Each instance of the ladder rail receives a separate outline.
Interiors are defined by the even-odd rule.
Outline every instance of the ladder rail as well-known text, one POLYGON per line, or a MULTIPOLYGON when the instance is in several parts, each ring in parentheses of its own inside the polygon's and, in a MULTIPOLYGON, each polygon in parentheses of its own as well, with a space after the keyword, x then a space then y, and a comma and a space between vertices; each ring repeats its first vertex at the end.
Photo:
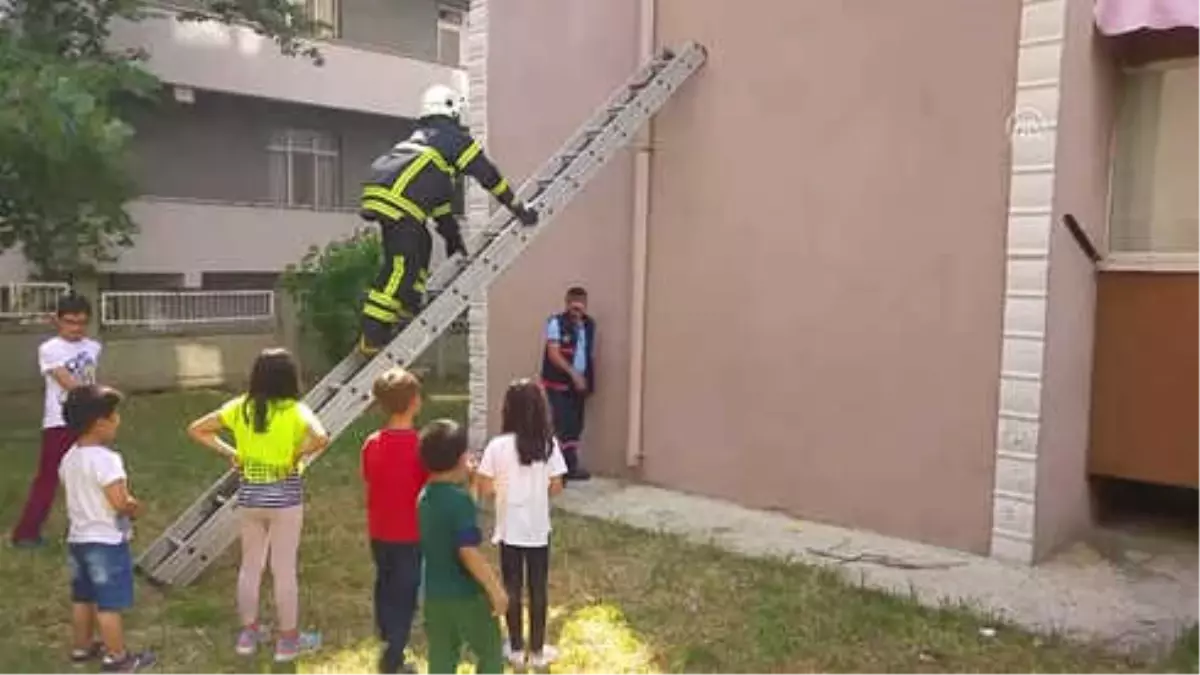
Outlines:
MULTIPOLYGON (((652 77, 671 60, 660 54, 633 73, 622 86, 614 90, 590 118, 577 128, 574 132, 536 173, 524 181, 515 193, 518 200, 528 200, 535 194, 540 184, 554 178, 556 171, 566 167, 557 166, 555 161, 566 155, 582 143, 585 147, 591 143, 583 143, 589 130, 600 126, 610 118, 617 106, 627 103, 637 96, 635 85, 652 77)), ((353 352, 345 357, 316 384, 305 398, 305 403, 315 410, 337 394, 338 389, 366 360, 353 352)), ((473 259, 468 257, 456 257, 445 261, 435 269, 428 283, 427 299, 431 302, 473 259)), ((495 213, 488 221, 484 228, 477 232, 469 233, 465 243, 469 251, 475 251, 485 246, 501 232, 510 220, 501 213, 495 213)))
POLYGON ((221 505, 220 500, 230 501, 237 486, 237 475, 231 468, 212 484, 146 549, 139 556, 136 564, 141 569, 155 569, 178 550, 177 541, 185 541, 194 534, 221 505))
MULTIPOLYGON (((703 46, 690 41, 676 55, 665 52, 642 66, 520 188, 517 194, 542 217, 538 227, 525 227, 504 209, 493 214, 485 228, 471 237, 473 254, 442 263, 435 274, 443 284, 409 325, 371 360, 352 352, 331 370, 305 398, 334 439, 344 432, 372 403, 371 388, 376 377, 394 365, 408 366, 466 310, 471 297, 499 277, 543 230, 544 226, 584 188, 592 176, 634 138, 637 131, 707 59, 703 46)), ((140 556, 138 566, 156 580, 181 586, 191 583, 236 540, 236 473, 229 471, 213 485, 140 556)))
MULTIPOLYGON (((551 194, 563 194, 562 190, 551 192, 564 180, 574 181, 571 192, 579 188, 589 173, 586 169, 596 165, 594 148, 628 125, 628 120, 650 115, 651 105, 635 105, 639 99, 654 93, 636 89, 613 118, 610 111, 618 100, 628 94, 633 85, 651 76, 667 77, 672 68, 685 69, 690 65, 685 54, 698 48, 690 45, 680 55, 669 60, 657 59, 647 64, 628 80, 627 84, 609 97, 604 106, 567 141, 535 174, 535 179, 527 180, 522 187, 523 192, 538 184, 538 177, 553 174, 553 182, 529 202, 530 208, 538 209, 541 216, 547 220, 554 214, 550 211, 541 214, 540 207, 551 194), (576 156, 564 166, 559 158, 567 151, 574 151, 576 156), (609 122, 597 132, 596 122, 602 119, 609 122), (592 138, 581 144, 591 132, 592 138)), ((357 417, 370 403, 369 393, 372 380, 387 367, 394 365, 409 365, 416 354, 406 357, 393 357, 387 366, 372 368, 369 374, 360 369, 350 381, 340 384, 358 403, 342 406, 337 412, 357 417)), ((491 218, 486 232, 497 231, 486 247, 470 249, 475 252, 464 258, 453 272, 452 282, 457 284, 477 260, 487 259, 497 241, 513 228, 523 228, 507 211, 499 211, 491 218)), ((438 329, 457 319, 466 308, 467 297, 448 319, 439 305, 442 293, 437 293, 422 310, 417 321, 431 313, 436 317, 438 329)), ((332 429, 324 418, 334 411, 322 409, 318 413, 330 434, 339 433, 344 426, 335 424, 332 429)), ((453 266, 444 263, 435 274, 441 274, 453 266)), ((444 291, 451 283, 438 278, 444 291)), ((415 348, 418 354, 432 339, 415 348)), ((481 234, 474 239, 476 244, 483 238, 481 234)), ((632 139, 632 134, 626 132, 625 139, 632 139)))
MULTIPOLYGON (((618 88, 614 90, 592 116, 576 129, 539 170, 524 181, 515 193, 517 200, 525 201, 531 198, 539 183, 552 179, 556 174, 556 168, 554 160, 568 154, 571 149, 585 139, 589 129, 602 125, 611 114, 612 109, 621 102, 622 97, 630 94, 634 84, 645 79, 669 61, 660 55, 643 65, 618 88)), ((445 289, 458 273, 469 264, 470 259, 458 258, 444 262, 431 276, 428 286, 431 298, 445 289)), ((498 212, 490 218, 485 228, 469 237, 466 242, 469 251, 477 250, 490 241, 486 238, 488 234, 498 234, 506 226, 509 218, 498 212)))
MULTIPOLYGON (((329 404, 334 407, 321 411, 338 420, 325 423, 341 430, 348 426, 370 405, 370 388, 375 378, 389 367, 408 364, 446 327, 466 309, 474 289, 487 286, 507 268, 525 247, 543 228, 526 228, 509 215, 507 226, 488 246, 471 256, 471 262, 442 294, 425 307, 410 325, 422 328, 415 332, 407 329, 382 351, 379 356, 357 372, 346 385, 349 396, 329 404)), ((609 160, 617 149, 630 141, 639 127, 673 90, 669 87, 662 91, 646 90, 639 92, 617 116, 589 145, 615 144, 604 157, 592 150, 582 153, 558 174, 552 184, 528 205, 548 221, 561 209, 599 168, 609 160), (642 96, 651 100, 635 105, 642 96)), ((697 47, 683 52, 663 69, 661 75, 665 80, 674 68, 680 77, 686 77, 703 63, 703 52, 697 47)))

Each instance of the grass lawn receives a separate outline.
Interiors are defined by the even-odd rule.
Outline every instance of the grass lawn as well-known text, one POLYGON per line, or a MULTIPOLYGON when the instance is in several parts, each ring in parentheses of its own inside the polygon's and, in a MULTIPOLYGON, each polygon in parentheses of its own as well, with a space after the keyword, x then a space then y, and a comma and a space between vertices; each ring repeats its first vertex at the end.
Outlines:
MULTIPOLYGON (((1168 661, 1146 662, 1001 626, 993 637, 980 632, 996 624, 964 610, 926 610, 905 599, 845 586, 830 573, 780 561, 752 560, 667 536, 559 513, 556 518, 551 577, 551 640, 564 649, 556 671, 571 672, 1040 671, 1129 671, 1196 670, 1194 633, 1168 661)), ((358 445, 376 420, 366 418, 339 442, 310 476, 301 563, 302 624, 323 630, 326 648, 288 668, 301 672, 372 672, 375 656, 371 609, 372 572, 356 468, 358 445)), ((121 443, 135 492, 149 508, 136 530, 135 551, 146 545, 225 468, 218 459, 184 439, 183 424, 224 399, 218 392, 136 396, 125 405, 121 443)), ((189 588, 160 591, 139 581, 136 607, 126 619, 132 645, 156 648, 162 672, 270 672, 274 667, 265 655, 254 661, 241 660, 231 652, 237 621, 233 603, 237 556, 230 552, 189 588)), ((45 532, 51 543, 37 552, 0 547, 0 578, 5 579, 0 624, 0 672, 56 672, 71 668, 64 657, 69 637, 67 579, 61 535, 66 528, 60 500, 45 532)), ((7 532, 17 517, 36 459, 40 395, 7 399, 0 413, 0 521, 7 532)), ((427 415, 464 416, 463 402, 435 398, 426 405, 427 415)), ((424 650, 419 626, 413 650, 422 668, 424 650)))

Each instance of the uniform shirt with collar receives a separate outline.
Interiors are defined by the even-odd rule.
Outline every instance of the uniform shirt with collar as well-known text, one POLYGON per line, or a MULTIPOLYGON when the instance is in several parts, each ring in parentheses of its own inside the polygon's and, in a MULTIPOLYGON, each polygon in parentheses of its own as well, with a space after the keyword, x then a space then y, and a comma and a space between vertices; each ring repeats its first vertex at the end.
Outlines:
MULTIPOLYGON (((575 325, 576 347, 573 357, 572 368, 582 375, 587 375, 587 337, 583 322, 579 321, 575 325)), ((560 324, 559 317, 556 315, 549 318, 546 328, 546 341, 551 342, 560 342, 562 338, 562 328, 560 324)))

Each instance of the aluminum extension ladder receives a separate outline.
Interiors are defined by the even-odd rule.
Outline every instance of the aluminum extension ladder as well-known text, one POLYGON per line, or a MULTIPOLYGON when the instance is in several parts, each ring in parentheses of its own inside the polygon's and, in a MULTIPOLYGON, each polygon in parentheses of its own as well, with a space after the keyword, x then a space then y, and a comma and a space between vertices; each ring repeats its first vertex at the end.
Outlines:
MULTIPOLYGON (((596 171, 632 139, 640 128, 707 59, 704 47, 691 41, 676 51, 665 50, 641 68, 604 103, 517 193, 517 197, 540 214, 539 225, 525 228, 504 209, 497 210, 484 230, 467 240, 469 256, 458 256, 441 264, 429 282, 429 302, 406 328, 369 361, 355 351, 338 364, 304 397, 334 439, 370 406, 373 379, 393 365, 408 366, 468 308, 468 299, 484 289, 516 259, 535 236, 580 192, 596 171)), ((179 586, 190 584, 235 541, 239 531, 235 521, 238 475, 230 469, 200 496, 138 559, 138 568, 156 583, 179 586)))

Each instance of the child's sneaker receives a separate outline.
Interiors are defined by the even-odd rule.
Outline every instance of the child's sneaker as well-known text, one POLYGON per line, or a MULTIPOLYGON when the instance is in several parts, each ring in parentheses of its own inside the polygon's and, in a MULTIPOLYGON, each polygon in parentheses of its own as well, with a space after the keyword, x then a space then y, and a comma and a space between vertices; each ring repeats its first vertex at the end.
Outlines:
POLYGON ((533 654, 530 659, 530 666, 536 669, 544 669, 550 666, 558 657, 558 650, 552 646, 548 645, 544 645, 541 651, 533 654))
POLYGON ((516 651, 513 650, 509 641, 505 640, 502 647, 503 655, 506 661, 515 668, 523 668, 526 664, 526 655, 524 650, 516 651))
POLYGON ((261 633, 259 629, 252 627, 244 627, 239 633, 235 647, 235 652, 240 656, 252 656, 257 650, 258 645, 261 640, 261 633))
POLYGON ((90 647, 83 649, 73 649, 70 654, 70 659, 73 664, 78 665, 83 665, 95 659, 101 658, 104 653, 104 647, 102 642, 94 642, 90 647))
POLYGON ((303 632, 292 638, 280 637, 276 642, 274 658, 275 662, 280 663, 291 662, 303 653, 315 651, 321 647, 321 634, 313 632, 303 632))
POLYGON ((110 657, 105 657, 101 666, 101 671, 107 673, 133 673, 149 667, 156 663, 156 656, 151 652, 147 651, 138 653, 128 651, 122 659, 113 659, 110 657))

